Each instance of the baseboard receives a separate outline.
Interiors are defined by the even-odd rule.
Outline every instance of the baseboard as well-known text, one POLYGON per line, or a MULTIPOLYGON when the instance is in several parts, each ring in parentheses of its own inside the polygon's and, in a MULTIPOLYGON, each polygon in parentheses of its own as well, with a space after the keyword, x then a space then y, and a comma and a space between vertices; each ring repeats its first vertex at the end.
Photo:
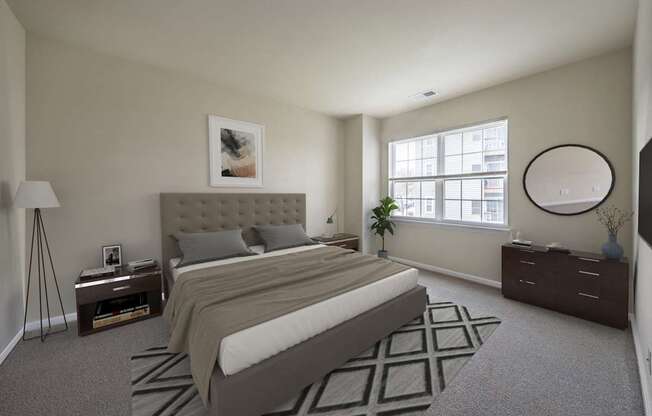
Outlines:
POLYGON ((22 328, 14 337, 4 349, 0 354, 0 366, 8 356, 13 350, 20 340, 21 340, 23 333, 22 328))
POLYGON ((646 371, 647 363, 645 357, 646 351, 641 347, 640 340, 640 336, 635 315, 630 312, 629 317, 633 335, 638 367, 639 375, 641 386, 645 415, 652 416, 652 404, 650 400, 648 377, 646 377, 646 371))
MULTIPOLYGON (((26 331, 40 330, 40 325, 38 320, 27 322, 25 327, 26 331)), ((59 325, 64 323, 64 319, 63 315, 59 315, 51 318, 50 321, 52 325, 59 325)), ((76 312, 72 312, 65 315, 67 322, 73 322, 77 320, 77 316, 76 312)), ((48 324, 48 320, 45 318, 42 322, 45 329, 48 324)))
POLYGON ((476 283, 496 288, 501 288, 501 282, 486 278, 439 267, 410 260, 397 257, 390 256, 389 259, 407 265, 417 268, 459 278, 476 283))

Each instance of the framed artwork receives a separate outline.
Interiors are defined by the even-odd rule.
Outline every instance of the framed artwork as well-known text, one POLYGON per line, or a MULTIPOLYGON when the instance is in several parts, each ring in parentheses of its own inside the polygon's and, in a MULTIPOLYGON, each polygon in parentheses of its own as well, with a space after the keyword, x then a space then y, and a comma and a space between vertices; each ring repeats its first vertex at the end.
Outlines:
POLYGON ((263 187, 263 156, 264 126, 252 123, 240 121, 209 115, 209 140, 210 186, 219 187, 263 187))
POLYGON ((103 265, 104 267, 109 266, 113 266, 117 267, 122 265, 122 254, 121 245, 117 244, 117 245, 102 246, 102 253, 103 265))

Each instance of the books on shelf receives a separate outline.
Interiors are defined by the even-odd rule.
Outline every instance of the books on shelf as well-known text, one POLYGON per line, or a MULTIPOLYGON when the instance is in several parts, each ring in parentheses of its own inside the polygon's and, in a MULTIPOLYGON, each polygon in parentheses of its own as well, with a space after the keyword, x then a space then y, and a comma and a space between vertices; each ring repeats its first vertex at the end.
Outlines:
POLYGON ((128 265, 131 269, 135 271, 151 267, 155 265, 156 265, 156 261, 153 259, 149 258, 147 259, 135 260, 128 263, 128 265))
POLYGON ((83 269, 80 274, 80 278, 84 279, 100 277, 113 274, 115 271, 115 266, 106 266, 99 268, 83 269))
POLYGON ((143 292, 112 299, 108 299, 97 303, 94 317, 93 318, 93 329, 98 328, 116 323, 126 321, 150 314, 150 308, 147 302, 147 294, 143 292))

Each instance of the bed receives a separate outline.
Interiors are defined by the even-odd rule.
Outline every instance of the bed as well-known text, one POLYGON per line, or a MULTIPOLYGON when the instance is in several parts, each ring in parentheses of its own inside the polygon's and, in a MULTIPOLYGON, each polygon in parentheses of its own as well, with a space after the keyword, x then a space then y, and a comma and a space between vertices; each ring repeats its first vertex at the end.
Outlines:
MULTIPOLYGON (((221 339, 217 359, 211 368, 210 383, 207 393, 207 405, 211 414, 221 416, 235 416, 260 415, 290 399, 304 388, 370 347, 377 341, 423 313, 426 301, 425 290, 416 284, 416 270, 407 269, 348 291, 236 332, 221 339)), ((357 256, 360 261, 370 262, 369 257, 351 253, 344 249, 316 245, 292 248, 253 256, 222 260, 179 268, 174 268, 180 254, 174 241, 168 236, 178 232, 194 233, 241 228, 248 246, 258 246, 262 243, 252 227, 258 225, 305 224, 305 194, 200 194, 161 194, 162 254, 168 291, 173 289, 179 277, 203 268, 214 270, 233 270, 267 262, 275 265, 291 259, 319 255, 345 257, 357 256)))

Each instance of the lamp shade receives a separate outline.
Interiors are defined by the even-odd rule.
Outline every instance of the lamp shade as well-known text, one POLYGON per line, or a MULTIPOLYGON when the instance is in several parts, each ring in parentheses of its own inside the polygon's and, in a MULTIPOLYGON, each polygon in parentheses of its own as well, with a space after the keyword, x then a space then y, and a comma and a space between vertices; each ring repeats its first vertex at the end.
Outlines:
POLYGON ((16 195, 14 203, 17 208, 49 208, 60 207, 60 204, 49 182, 45 181, 23 181, 19 186, 16 195))

